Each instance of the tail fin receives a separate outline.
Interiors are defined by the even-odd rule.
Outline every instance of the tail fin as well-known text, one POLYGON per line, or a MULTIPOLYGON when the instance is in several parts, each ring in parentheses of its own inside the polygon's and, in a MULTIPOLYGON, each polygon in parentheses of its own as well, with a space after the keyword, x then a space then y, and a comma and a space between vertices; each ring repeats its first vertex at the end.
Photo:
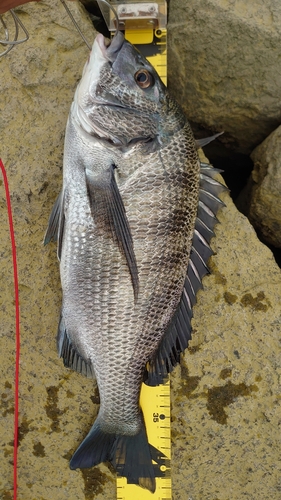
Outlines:
POLYGON ((97 419, 92 428, 84 440, 80 445, 74 454, 70 462, 71 469, 92 467, 102 462, 109 460, 115 468, 119 475, 126 477, 129 484, 136 484, 150 490, 153 494, 156 488, 155 475, 144 423, 137 435, 123 435, 110 433, 106 433, 101 427, 97 419))

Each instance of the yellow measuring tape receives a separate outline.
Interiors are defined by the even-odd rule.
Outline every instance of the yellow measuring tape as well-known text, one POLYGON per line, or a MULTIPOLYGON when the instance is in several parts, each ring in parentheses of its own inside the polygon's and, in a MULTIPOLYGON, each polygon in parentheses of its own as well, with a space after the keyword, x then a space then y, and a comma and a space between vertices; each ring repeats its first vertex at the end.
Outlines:
MULTIPOLYGON (((157 387, 149 387, 144 384, 142 385, 140 403, 144 416, 148 439, 148 441, 154 448, 158 450, 158 455, 152 456, 156 479, 156 490, 153 494, 149 491, 133 484, 127 484, 127 479, 123 477, 117 477, 117 500, 172 500, 171 477, 170 465, 171 455, 171 437, 170 414, 170 380, 166 381, 168 382, 157 387)), ((162 29, 153 29, 135 30, 125 29, 125 38, 138 48, 142 54, 146 57, 156 70, 165 85, 167 84, 167 59, 166 30, 162 29)))

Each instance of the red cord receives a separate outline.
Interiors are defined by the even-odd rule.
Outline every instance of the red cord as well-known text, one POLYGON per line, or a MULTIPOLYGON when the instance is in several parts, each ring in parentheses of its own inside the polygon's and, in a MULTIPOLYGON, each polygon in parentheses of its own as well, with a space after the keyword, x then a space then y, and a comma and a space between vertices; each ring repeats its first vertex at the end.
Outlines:
POLYGON ((20 348, 20 324, 19 301, 18 276, 17 267, 16 247, 13 223, 12 211, 11 204, 8 181, 5 168, 0 158, 0 166, 4 182, 6 197, 11 243, 13 264, 14 284, 15 304, 16 326, 16 349, 15 372, 15 397, 14 424, 14 459, 13 463, 14 471, 14 500, 17 500, 17 466, 18 444, 18 428, 19 406, 19 370, 20 348))

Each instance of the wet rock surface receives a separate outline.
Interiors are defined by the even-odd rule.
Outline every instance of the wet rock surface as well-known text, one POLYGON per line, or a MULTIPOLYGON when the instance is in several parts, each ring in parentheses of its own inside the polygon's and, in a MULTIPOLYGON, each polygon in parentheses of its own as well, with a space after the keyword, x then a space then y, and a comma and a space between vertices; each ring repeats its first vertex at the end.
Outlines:
MULTIPOLYGON (((47 0, 21 8, 18 13, 30 32, 32 42, 18 47, 0 61, 1 86, 4 90, 0 95, 1 118, 0 122, 1 142, 0 155, 6 167, 10 186, 17 244, 21 314, 20 410, 19 421, 18 496, 20 500, 34 499, 73 500, 87 499, 106 500, 115 498, 115 476, 105 463, 93 469, 70 471, 69 458, 89 429, 97 413, 99 400, 95 383, 65 368, 57 356, 55 340, 61 300, 58 266, 55 245, 44 248, 42 242, 50 211, 60 189, 64 130, 74 91, 88 55, 87 48, 73 29, 59 1, 47 0)), ((172 375, 172 466, 173 500, 216 500, 267 499, 276 500, 280 499, 280 432, 281 362, 280 349, 281 327, 281 273, 268 249, 260 243, 247 219, 237 211, 226 193, 223 198, 227 206, 219 214, 220 221, 212 245, 215 253, 210 262, 212 274, 204 279, 204 290, 198 294, 198 301, 194 309, 193 338, 181 364, 172 375)), ((1 231, 0 348, 1 363, 0 428, 0 498, 12 500, 13 456, 14 369, 15 321, 11 252, 3 183, 0 188, 1 231)), ((71 7, 88 40, 93 40, 94 32, 83 9, 74 3, 71 7)))

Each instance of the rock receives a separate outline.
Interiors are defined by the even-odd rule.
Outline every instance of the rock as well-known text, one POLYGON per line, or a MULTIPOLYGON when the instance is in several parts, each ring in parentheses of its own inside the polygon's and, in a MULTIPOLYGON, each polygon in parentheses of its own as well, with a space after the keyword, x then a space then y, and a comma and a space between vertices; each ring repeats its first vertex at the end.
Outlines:
MULTIPOLYGON (((20 16, 30 33, 30 42, 18 47, 0 61, 1 86, 0 103, 1 157, 6 167, 10 186, 18 256, 21 320, 21 342, 18 482, 19 498, 26 499, 78 500, 83 499, 108 500, 116 497, 115 476, 105 464, 82 472, 69 470, 69 458, 89 429, 98 411, 98 396, 95 383, 65 368, 57 356, 55 340, 61 301, 59 274, 55 245, 44 248, 42 242, 50 211, 60 188, 64 129, 74 91, 89 52, 72 26, 58 0, 45 0, 20 8, 20 16)), ((204 279, 204 290, 198 294, 198 302, 194 309, 193 339, 180 367, 172 374, 172 475, 174 500, 201 499, 280 499, 280 450, 279 443, 281 376, 280 336, 281 332, 281 273, 268 249, 260 243, 247 219, 238 212, 226 193, 225 200, 227 207, 218 214, 221 224, 216 227, 217 236, 212 245, 215 253, 210 263, 212 274, 204 279)), ((0 439, 1 474, 0 498, 12 499, 13 420, 14 402, 14 298, 10 243, 3 185, 0 192, 1 227, 0 231, 1 273, 0 308, 1 312, 0 351, 1 388, 0 439)), ((70 7, 88 39, 93 40, 94 32, 83 10, 74 2, 70 7)))
POLYGON ((270 134, 281 122, 280 105, 280 90, 281 68, 279 63, 281 32, 281 12, 279 0, 257 0, 253 2, 214 0, 190 0, 186 2, 179 0, 170 0, 169 7, 168 79, 170 90, 182 104, 190 120, 214 131, 226 131, 220 140, 237 151, 248 154, 270 134))
POLYGON ((240 198, 246 197, 246 214, 257 231, 262 237, 264 241, 278 248, 281 248, 281 205, 280 201, 281 185, 281 125, 260 145, 254 150, 251 156, 254 163, 254 168, 245 191, 240 198))
POLYGON ((172 444, 173 500, 194 499, 247 499, 271 497, 278 500, 280 493, 280 479, 278 471, 280 454, 276 428, 280 429, 281 359, 280 339, 281 329, 281 272, 267 247, 261 244, 247 218, 238 212, 227 193, 224 198, 226 206, 218 215, 220 223, 216 228, 216 238, 211 241, 215 254, 210 260, 211 275, 204 279, 204 290, 199 292, 197 304, 194 308, 193 335, 189 348, 185 353, 181 364, 172 375, 172 444))

